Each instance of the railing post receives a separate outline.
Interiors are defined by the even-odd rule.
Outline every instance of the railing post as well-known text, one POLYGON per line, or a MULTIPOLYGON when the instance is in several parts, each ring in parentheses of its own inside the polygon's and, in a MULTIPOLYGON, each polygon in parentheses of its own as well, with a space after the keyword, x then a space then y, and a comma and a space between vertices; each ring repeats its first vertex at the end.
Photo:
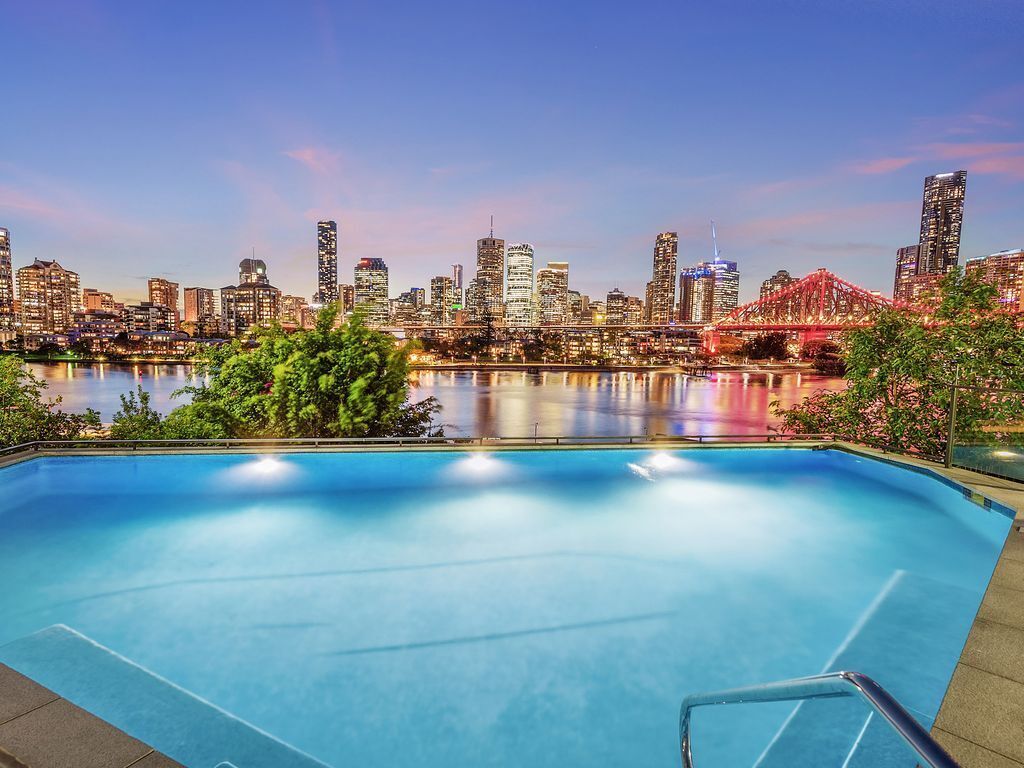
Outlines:
POLYGON ((957 363, 954 370, 954 378, 951 386, 950 401, 946 438, 945 455, 944 466, 951 469, 953 460, 953 449, 955 438, 955 424, 957 407, 958 389, 960 370, 960 364, 957 363))

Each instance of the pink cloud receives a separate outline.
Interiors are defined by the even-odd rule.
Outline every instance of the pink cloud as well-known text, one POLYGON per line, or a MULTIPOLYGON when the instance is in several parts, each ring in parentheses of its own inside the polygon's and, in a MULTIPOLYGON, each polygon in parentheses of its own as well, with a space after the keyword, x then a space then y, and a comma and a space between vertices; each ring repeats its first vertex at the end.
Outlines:
POLYGON ((967 170, 976 173, 1008 176, 1012 178, 1024 180, 1024 155, 1000 156, 985 158, 969 163, 967 170))
POLYGON ((955 142, 953 143, 935 143, 928 145, 928 149, 940 158, 950 159, 973 158, 995 155, 1002 155, 1024 151, 1024 142, 955 142))
POLYGON ((917 158, 910 156, 902 157, 883 157, 853 165, 851 168, 855 173, 871 175, 890 173, 901 169, 915 162, 917 158))
POLYGON ((324 175, 336 173, 340 168, 342 154, 323 147, 309 146, 285 151, 286 156, 299 162, 312 172, 324 175))

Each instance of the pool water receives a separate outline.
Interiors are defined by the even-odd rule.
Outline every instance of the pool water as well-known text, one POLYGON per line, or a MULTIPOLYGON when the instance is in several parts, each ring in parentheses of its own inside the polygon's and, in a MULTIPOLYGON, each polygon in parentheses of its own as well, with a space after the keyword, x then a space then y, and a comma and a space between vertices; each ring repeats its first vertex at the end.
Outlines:
MULTIPOLYGON (((677 721, 679 701, 688 693, 817 673, 835 664, 888 672, 921 721, 930 725, 1011 521, 926 475, 834 450, 717 449, 680 451, 596 450, 39 458, 0 471, 0 644, 60 622, 331 765, 678 766, 677 721)), ((752 765, 778 737, 792 705, 727 707, 695 718, 695 748, 704 766, 752 765)))

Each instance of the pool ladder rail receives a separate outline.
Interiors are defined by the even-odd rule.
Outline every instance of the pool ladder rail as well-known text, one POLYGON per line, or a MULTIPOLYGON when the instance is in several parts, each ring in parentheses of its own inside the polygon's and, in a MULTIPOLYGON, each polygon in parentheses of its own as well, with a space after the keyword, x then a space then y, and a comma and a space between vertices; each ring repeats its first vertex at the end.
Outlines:
POLYGON ((694 694, 683 699, 680 711, 679 738, 683 768, 693 768, 690 726, 691 710, 696 707, 710 705, 811 700, 827 698, 854 697, 862 699, 887 723, 916 755, 922 766, 933 768, 961 768, 914 718, 886 691, 868 676, 851 670, 829 673, 721 691, 694 694))

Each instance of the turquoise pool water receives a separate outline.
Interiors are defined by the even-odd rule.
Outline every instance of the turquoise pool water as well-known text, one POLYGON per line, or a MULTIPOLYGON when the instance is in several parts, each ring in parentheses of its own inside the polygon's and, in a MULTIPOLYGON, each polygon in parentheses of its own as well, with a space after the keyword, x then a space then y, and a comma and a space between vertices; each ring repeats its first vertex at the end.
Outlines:
MULTIPOLYGON (((0 644, 61 622, 332 765, 678 766, 676 731, 679 699, 691 692, 816 673, 837 664, 874 674, 929 725, 1011 521, 927 476, 832 450, 724 449, 667 452, 611 450, 46 458, 0 469, 0 644)), ((770 764, 788 740, 780 730, 793 707, 774 705, 701 711, 695 719, 696 750, 706 766, 770 764)))

